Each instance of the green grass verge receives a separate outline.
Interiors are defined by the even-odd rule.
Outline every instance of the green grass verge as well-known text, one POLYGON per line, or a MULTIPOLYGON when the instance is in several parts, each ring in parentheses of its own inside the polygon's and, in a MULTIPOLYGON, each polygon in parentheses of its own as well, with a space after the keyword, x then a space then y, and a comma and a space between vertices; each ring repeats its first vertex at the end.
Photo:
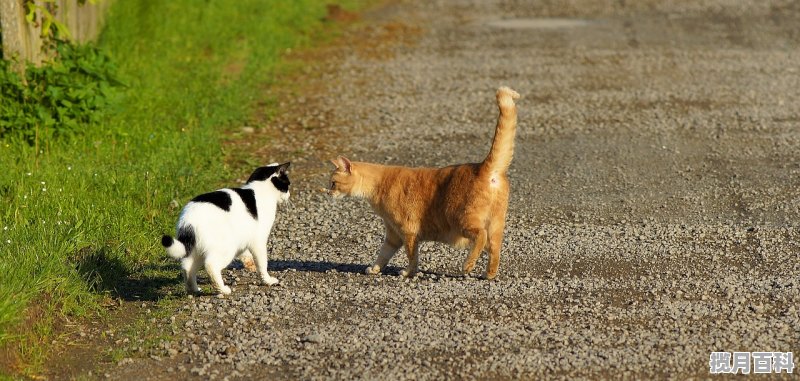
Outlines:
MULTIPOLYGON (((322 20, 328 0, 209 0, 129 0, 113 2, 106 29, 98 42, 120 69, 120 78, 127 86, 120 100, 101 123, 83 126, 82 132, 71 139, 45 142, 37 148, 10 140, 0 141, 0 332, 0 346, 5 353, 0 372, 29 373, 39 370, 49 343, 61 318, 101 312, 99 302, 103 296, 115 292, 121 280, 167 263, 158 237, 173 229, 178 210, 169 206, 172 199, 182 204, 197 193, 231 183, 234 178, 245 175, 250 169, 226 167, 221 139, 227 129, 250 123, 256 101, 264 101, 264 89, 273 82, 282 52, 291 47, 307 45, 320 38, 329 27, 322 20)), ((365 1, 351 0, 342 5, 350 9, 363 6, 365 1)))

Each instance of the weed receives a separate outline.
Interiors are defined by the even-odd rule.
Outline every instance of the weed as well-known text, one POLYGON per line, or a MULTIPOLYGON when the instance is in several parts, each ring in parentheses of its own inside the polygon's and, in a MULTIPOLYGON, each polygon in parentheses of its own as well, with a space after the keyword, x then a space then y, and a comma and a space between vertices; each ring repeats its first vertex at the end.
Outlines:
POLYGON ((93 45, 74 45, 55 39, 56 58, 45 65, 39 67, 29 64, 24 72, 24 78, 10 68, 12 62, 0 60, 0 137, 8 141, 18 139, 38 147, 40 142, 48 142, 54 138, 71 136, 82 128, 93 128, 107 113, 118 93, 116 89, 121 83, 116 78, 116 67, 106 54, 93 45))

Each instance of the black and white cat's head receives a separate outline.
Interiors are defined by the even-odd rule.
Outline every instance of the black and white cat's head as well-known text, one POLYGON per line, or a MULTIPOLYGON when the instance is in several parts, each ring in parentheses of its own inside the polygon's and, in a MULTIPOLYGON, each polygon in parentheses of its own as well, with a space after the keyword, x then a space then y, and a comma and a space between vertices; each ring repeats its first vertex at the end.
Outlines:
POLYGON ((291 163, 287 162, 283 164, 273 163, 256 169, 252 174, 247 181, 247 184, 253 186, 260 182, 273 188, 279 192, 278 202, 288 201, 290 194, 289 190, 290 182, 288 175, 288 169, 291 163))

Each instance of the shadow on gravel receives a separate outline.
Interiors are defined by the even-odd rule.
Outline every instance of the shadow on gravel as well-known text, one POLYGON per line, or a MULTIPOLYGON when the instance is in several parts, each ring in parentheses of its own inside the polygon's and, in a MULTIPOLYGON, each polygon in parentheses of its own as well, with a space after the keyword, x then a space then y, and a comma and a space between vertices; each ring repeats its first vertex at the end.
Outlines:
MULTIPOLYGON (((336 270, 337 272, 361 274, 364 274, 367 267, 367 265, 338 263, 323 261, 297 261, 289 260, 283 261, 277 260, 269 261, 269 271, 281 271, 289 269, 293 269, 297 271, 314 272, 326 272, 330 270, 336 270)), ((399 274, 400 268, 392 266, 389 266, 384 269, 384 274, 399 274)))

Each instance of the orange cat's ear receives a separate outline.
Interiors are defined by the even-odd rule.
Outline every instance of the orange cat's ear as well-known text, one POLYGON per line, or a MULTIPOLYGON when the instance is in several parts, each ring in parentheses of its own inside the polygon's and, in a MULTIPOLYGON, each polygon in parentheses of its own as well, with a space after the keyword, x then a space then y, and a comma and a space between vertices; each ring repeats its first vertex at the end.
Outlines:
POLYGON ((336 166, 337 171, 344 172, 349 174, 351 171, 351 162, 346 158, 342 156, 337 157, 339 158, 329 160, 336 166))
POLYGON ((343 166, 339 167, 341 169, 345 172, 349 174, 351 173, 351 164, 350 160, 343 156, 339 156, 338 160, 342 165, 343 166))

